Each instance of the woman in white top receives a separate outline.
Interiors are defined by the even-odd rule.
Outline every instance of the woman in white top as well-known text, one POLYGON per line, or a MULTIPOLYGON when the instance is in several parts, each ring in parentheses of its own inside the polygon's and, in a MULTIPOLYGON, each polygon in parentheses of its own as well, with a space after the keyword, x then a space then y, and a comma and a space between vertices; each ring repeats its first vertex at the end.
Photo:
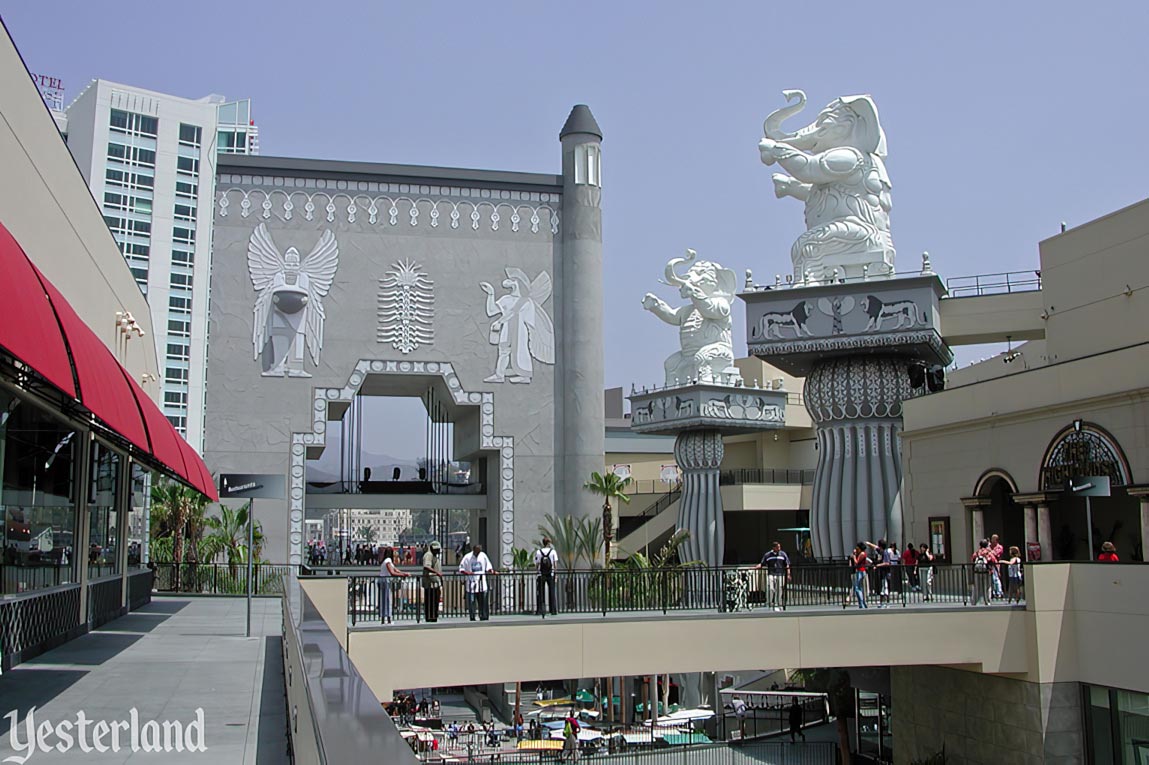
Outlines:
POLYGON ((392 595, 391 582, 392 578, 410 577, 409 573, 404 572, 395 566, 392 560, 393 556, 393 549, 387 546, 383 551, 383 560, 380 568, 378 581, 379 589, 380 617, 383 624, 392 624, 392 595))

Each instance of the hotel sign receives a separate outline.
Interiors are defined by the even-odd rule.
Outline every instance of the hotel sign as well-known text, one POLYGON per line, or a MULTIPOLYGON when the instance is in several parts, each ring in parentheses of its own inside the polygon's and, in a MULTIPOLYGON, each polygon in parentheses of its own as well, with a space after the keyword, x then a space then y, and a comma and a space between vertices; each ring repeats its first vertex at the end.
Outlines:
POLYGON ((34 73, 30 73, 31 78, 39 90, 44 101, 49 107, 58 111, 62 111, 64 107, 64 85, 60 78, 53 76, 34 73))

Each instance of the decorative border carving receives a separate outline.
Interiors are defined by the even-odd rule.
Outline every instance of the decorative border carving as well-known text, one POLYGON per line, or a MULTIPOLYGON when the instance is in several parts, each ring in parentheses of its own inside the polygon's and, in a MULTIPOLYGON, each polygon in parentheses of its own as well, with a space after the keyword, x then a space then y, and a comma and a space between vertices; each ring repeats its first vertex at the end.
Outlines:
POLYGON ((485 228, 498 232, 506 216, 512 232, 540 233, 549 228, 552 237, 559 234, 561 195, 548 193, 406 184, 240 176, 223 176, 219 184, 281 182, 287 188, 221 188, 218 195, 218 214, 223 219, 230 214, 236 200, 242 219, 254 214, 267 221, 273 213, 291 221, 300 208, 304 219, 310 221, 321 217, 328 222, 343 221, 354 224, 364 216, 367 224, 395 227, 402 225, 417 227, 425 219, 433 229, 445 225, 453 230, 468 225, 475 231, 485 228))
POLYGON ((751 355, 764 357, 885 348, 909 345, 925 345, 948 363, 952 358, 952 353, 934 329, 913 332, 900 332, 872 335, 833 336, 824 338, 794 339, 787 342, 764 342, 750 343, 748 347, 751 355))
POLYGON ((498 449, 500 456, 499 515, 501 565, 512 565, 512 548, 514 536, 514 445, 512 436, 495 435, 493 393, 465 391, 450 362, 401 360, 359 360, 344 388, 313 388, 312 432, 293 432, 291 442, 291 465, 289 475, 290 522, 289 527, 289 563, 296 566, 302 562, 306 459, 307 446, 325 446, 328 405, 333 402, 351 402, 370 374, 441 375, 456 404, 480 407, 480 447, 486 449, 498 449))

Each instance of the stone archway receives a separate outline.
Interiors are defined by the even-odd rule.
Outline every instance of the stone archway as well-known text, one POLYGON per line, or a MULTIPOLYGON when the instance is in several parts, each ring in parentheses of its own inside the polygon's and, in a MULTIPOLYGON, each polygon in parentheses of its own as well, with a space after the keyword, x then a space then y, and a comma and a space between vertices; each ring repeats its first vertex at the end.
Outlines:
POLYGON ((1042 458, 1038 479, 1041 490, 1049 497, 1050 541, 1053 558, 1061 560, 1093 560, 1103 541, 1113 541, 1125 561, 1142 543, 1142 525, 1140 517, 1140 503, 1123 489, 1133 484, 1129 462, 1120 444, 1107 430, 1097 424, 1078 419, 1058 431, 1050 441, 1042 458), (1068 481, 1075 476, 1105 476, 1109 478, 1112 494, 1108 497, 1093 498, 1091 502, 1094 550, 1087 549, 1090 529, 1086 529, 1085 499, 1069 495, 1065 490, 1068 481))
POLYGON ((499 549, 497 558, 504 567, 511 565, 514 534, 514 445, 512 437, 494 434, 494 394, 489 392, 471 392, 465 391, 450 362, 404 360, 400 361, 363 359, 357 363, 345 386, 338 388, 317 387, 313 390, 312 430, 292 433, 290 450, 288 558, 291 565, 300 565, 303 560, 303 530, 307 448, 326 445, 328 407, 334 403, 350 403, 369 377, 377 375, 441 376, 456 405, 478 407, 480 419, 480 448, 498 451, 500 460, 498 497, 499 501, 499 549))
MULTIPOLYGON (((1026 519, 1023 507, 1014 501, 1013 496, 1018 493, 1018 484, 1008 471, 998 468, 993 468, 984 472, 979 478, 975 486, 975 496, 986 501, 980 508, 982 515, 982 537, 988 538, 997 533, 1000 543, 1008 550, 1010 546, 1016 545, 1024 556, 1027 539, 1026 519)), ((979 542, 980 538, 973 539, 975 545, 979 542)))

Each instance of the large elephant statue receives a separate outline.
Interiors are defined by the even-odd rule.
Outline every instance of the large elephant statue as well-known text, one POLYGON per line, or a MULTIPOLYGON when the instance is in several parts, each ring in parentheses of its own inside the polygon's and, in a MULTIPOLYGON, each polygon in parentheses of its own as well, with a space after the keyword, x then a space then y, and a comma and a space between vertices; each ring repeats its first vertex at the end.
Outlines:
POLYGON ((687 250, 687 257, 670 259, 665 268, 666 284, 678 287, 681 296, 691 301, 675 309, 652 293, 646 293, 642 306, 667 323, 680 327, 680 349, 664 362, 665 386, 672 387, 696 382, 709 382, 731 385, 741 381, 741 375, 734 363, 731 304, 737 287, 736 272, 709 261, 697 260, 695 250, 687 250), (690 264, 685 274, 681 275, 676 270, 685 264, 690 264))
POLYGON ((893 273, 895 252, 890 231, 891 185, 884 164, 886 143, 875 103, 868 94, 837 98, 820 112, 814 122, 791 134, 782 128, 783 121, 802 110, 807 98, 801 90, 782 91, 790 104, 773 112, 764 122, 764 138, 758 143, 763 164, 780 166, 790 174, 773 174, 776 197, 790 196, 805 201, 806 230, 794 243, 791 253, 796 283, 824 283, 834 278, 884 277, 893 273))

